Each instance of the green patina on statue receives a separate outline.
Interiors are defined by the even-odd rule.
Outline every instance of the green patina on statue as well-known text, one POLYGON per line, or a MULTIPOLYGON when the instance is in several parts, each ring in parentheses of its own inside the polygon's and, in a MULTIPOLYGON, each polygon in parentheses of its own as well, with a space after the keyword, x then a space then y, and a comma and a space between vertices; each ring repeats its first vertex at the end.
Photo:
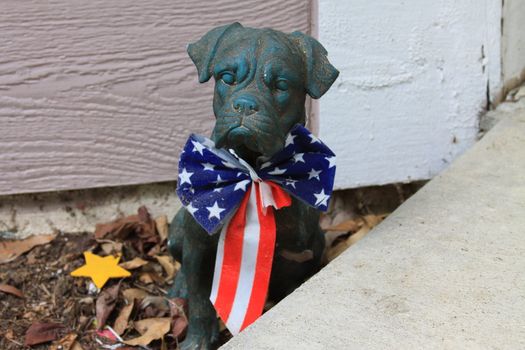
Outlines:
MULTIPOLYGON (((215 91, 213 105, 216 123, 211 137, 218 148, 232 149, 254 167, 283 148, 286 136, 294 125, 306 123, 305 100, 307 94, 314 98, 320 98, 334 82, 339 72, 328 62, 326 50, 313 37, 297 32, 288 34, 270 29, 247 28, 238 23, 214 28, 188 47, 188 53, 197 68, 200 83, 204 83, 213 77, 215 81, 215 91)), ((170 252, 182 265, 169 296, 187 299, 189 304, 189 328, 181 349, 210 349, 218 339, 219 329, 215 310, 209 299, 219 234, 209 235, 194 219, 186 209, 182 208, 175 216, 170 226, 169 243, 170 252)), ((277 237, 268 297, 276 302, 283 298, 319 269, 325 242, 324 235, 319 226, 319 212, 294 198, 292 205, 275 212, 277 237)))

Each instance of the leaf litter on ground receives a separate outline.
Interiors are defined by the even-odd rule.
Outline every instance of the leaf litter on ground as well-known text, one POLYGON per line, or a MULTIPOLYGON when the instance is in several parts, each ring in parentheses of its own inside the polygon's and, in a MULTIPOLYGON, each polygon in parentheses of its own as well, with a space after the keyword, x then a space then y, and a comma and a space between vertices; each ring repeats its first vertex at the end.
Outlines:
MULTIPOLYGON (((122 349, 146 346, 150 349, 176 348, 178 343, 184 339, 188 324, 188 308, 186 299, 168 297, 167 293, 180 267, 179 263, 170 257, 167 247, 168 221, 166 216, 152 218, 145 207, 140 207, 137 214, 106 223, 97 225, 95 232, 78 235, 60 234, 34 237, 19 241, 0 241, 0 262, 5 267, 0 272, 0 326, 0 348, 7 350, 19 349, 23 342, 35 349, 43 349, 49 345, 54 349, 86 350, 116 347, 122 349), (132 277, 119 280, 112 280, 101 290, 96 289, 88 278, 72 278, 68 273, 83 264, 82 253, 87 250, 101 256, 110 255, 122 255, 120 266, 132 272, 132 277)), ((335 220, 324 220, 330 224, 325 226, 327 247, 325 254, 326 261, 330 261, 364 235, 387 215, 368 215, 352 217, 337 214, 335 220)), ((285 252, 291 260, 301 261, 309 257, 285 252)), ((222 326, 221 338, 224 343, 232 335, 222 326)))
POLYGON ((35 247, 41 245, 46 244, 50 242, 56 238, 56 234, 50 234, 46 235, 39 235, 31 236, 27 238, 20 240, 6 240, 0 241, 0 264, 7 263, 14 260, 21 255, 29 251, 35 247))
POLYGON ((167 250, 168 221, 166 215, 153 219, 145 207, 140 207, 137 214, 96 226, 95 232, 78 235, 61 234, 41 236, 18 241, 0 241, 0 249, 3 265, 0 276, 0 350, 18 349, 25 344, 35 349, 54 348, 78 350, 100 349, 106 346, 117 346, 121 349, 145 345, 151 349, 176 348, 177 340, 172 331, 172 325, 177 325, 176 335, 184 334, 187 323, 180 321, 187 316, 182 311, 172 315, 172 304, 176 302, 166 296, 180 265, 172 259, 167 250), (100 256, 121 255, 121 266, 133 272, 130 278, 111 280, 99 291, 88 278, 72 278, 69 273, 83 264, 83 251, 90 251, 100 256))

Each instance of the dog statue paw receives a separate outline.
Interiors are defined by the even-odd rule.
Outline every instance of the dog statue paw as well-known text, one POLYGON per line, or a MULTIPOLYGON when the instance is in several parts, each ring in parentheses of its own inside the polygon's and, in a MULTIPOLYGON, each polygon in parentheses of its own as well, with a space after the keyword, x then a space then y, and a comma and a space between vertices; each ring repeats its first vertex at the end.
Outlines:
POLYGON ((305 104, 306 95, 319 99, 329 88, 340 73, 328 62, 326 51, 317 40, 299 32, 287 34, 276 30, 248 28, 237 23, 214 28, 196 42, 188 46, 188 53, 197 68, 199 81, 203 83, 214 77, 215 87, 213 106, 216 122, 210 139, 192 134, 181 156, 179 167, 178 193, 184 206, 176 215, 171 223, 168 243, 170 252, 182 265, 169 295, 188 299, 189 323, 186 339, 181 345, 181 349, 209 349, 218 338, 217 313, 234 335, 254 321, 262 313, 266 297, 277 303, 319 269, 325 242, 324 235, 319 226, 319 209, 326 210, 335 172, 335 157, 325 145, 303 127, 306 121, 305 104))

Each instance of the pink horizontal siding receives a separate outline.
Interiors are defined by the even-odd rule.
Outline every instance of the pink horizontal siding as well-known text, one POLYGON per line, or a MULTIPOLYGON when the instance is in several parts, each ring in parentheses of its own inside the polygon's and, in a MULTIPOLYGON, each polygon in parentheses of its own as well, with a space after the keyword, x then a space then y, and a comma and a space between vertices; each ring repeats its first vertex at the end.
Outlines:
POLYGON ((187 43, 194 41, 213 26, 238 21, 248 26, 272 27, 285 31, 299 30, 310 32, 310 1, 299 0, 235 1, 231 0, 209 1, 176 1, 170 0, 124 1, 81 0, 29 1, 7 0, 0 3, 0 194, 34 192, 156 182, 175 179, 178 153, 189 132, 209 133, 213 124, 211 105, 213 83, 198 85, 195 69, 185 51, 187 43))

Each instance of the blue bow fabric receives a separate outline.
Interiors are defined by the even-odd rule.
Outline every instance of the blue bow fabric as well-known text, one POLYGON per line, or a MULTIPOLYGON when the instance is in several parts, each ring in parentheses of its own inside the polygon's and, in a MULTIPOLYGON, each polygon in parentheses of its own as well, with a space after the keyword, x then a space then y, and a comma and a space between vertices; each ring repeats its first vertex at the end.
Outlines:
POLYGON ((336 167, 334 154, 328 147, 301 125, 297 124, 287 136, 284 148, 268 160, 255 169, 236 156, 234 152, 215 148, 215 144, 208 138, 193 134, 189 138, 180 157, 177 193, 183 204, 200 225, 210 234, 216 233, 219 229, 236 211, 247 190, 251 186, 253 181, 273 181, 290 194, 311 206, 326 212, 333 187, 336 167))

